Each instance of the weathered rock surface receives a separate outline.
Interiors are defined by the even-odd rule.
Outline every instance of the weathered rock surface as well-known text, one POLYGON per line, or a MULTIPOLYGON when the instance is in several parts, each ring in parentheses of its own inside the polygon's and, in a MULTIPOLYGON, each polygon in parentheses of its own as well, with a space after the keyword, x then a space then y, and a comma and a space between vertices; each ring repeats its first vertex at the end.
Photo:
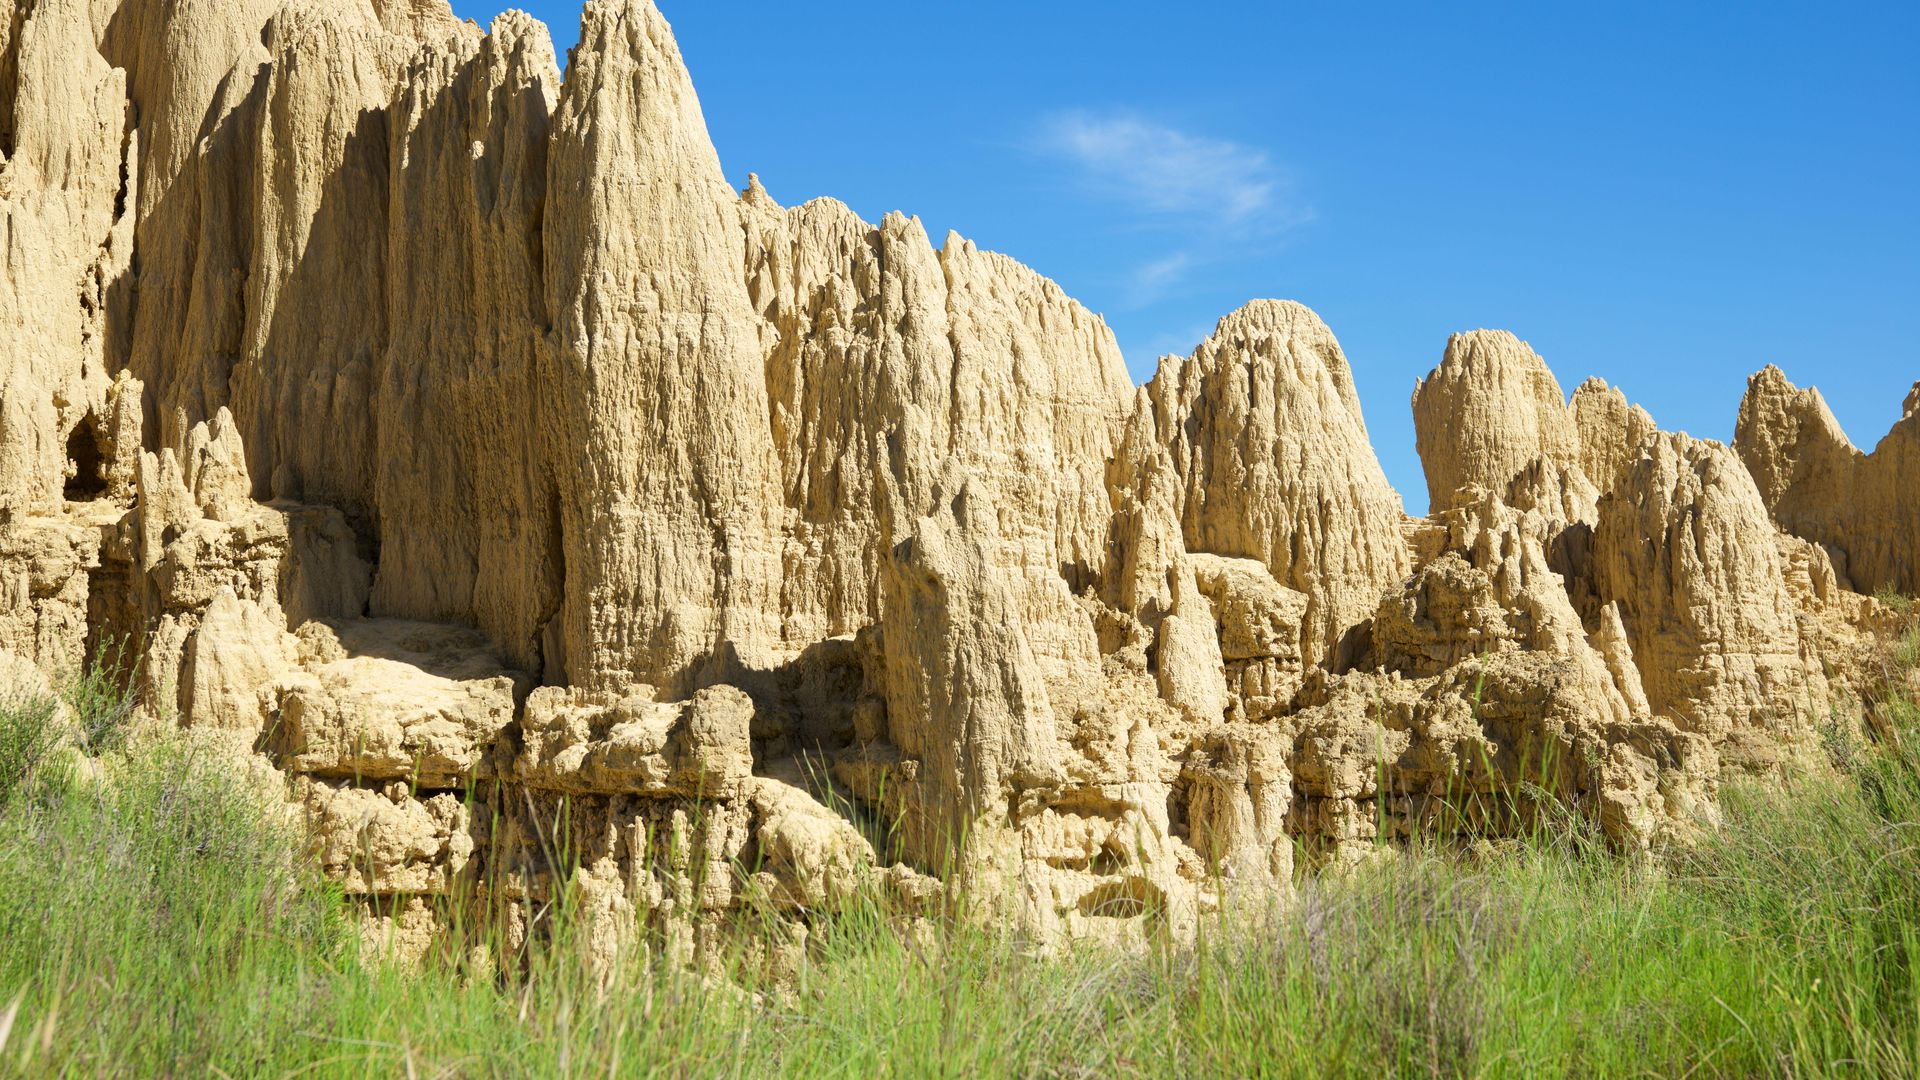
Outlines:
POLYGON ((649 3, 589 3, 570 74, 558 102, 548 156, 549 200, 542 231, 555 368, 553 423, 568 452, 554 460, 563 535, 580 539, 567 554, 561 620, 568 678, 579 685, 603 685, 634 678, 679 688, 771 662, 779 641, 780 497, 756 321, 748 298, 736 195, 726 184, 691 84, 665 22, 649 3))
POLYGON ((1901 418, 1870 454, 1862 454, 1847 438, 1816 389, 1797 389, 1777 367, 1769 366, 1750 379, 1737 424, 1734 447, 1757 483, 1764 503, 1779 525, 1791 534, 1825 546, 1843 579, 1864 593, 1886 588, 1909 595, 1920 593, 1920 495, 1916 495, 1916 477, 1920 477, 1920 382, 1907 394, 1901 418))
POLYGON ((543 26, 511 12, 482 32, 435 0, 37 0, 0 18, 0 278, 0 649, 16 682, 112 660, 154 713, 252 748, 287 774, 318 864, 364 906, 366 938, 406 960, 433 950, 457 909, 496 921, 505 964, 567 899, 603 959, 645 935, 676 963, 717 952, 733 911, 766 909, 794 926, 865 893, 917 910, 960 901, 1044 940, 1184 935, 1220 911, 1286 901, 1298 852, 1339 864, 1405 835, 1502 836, 1571 812, 1624 851, 1679 841, 1710 820, 1722 771, 1817 767, 1820 732, 1869 679, 1863 642, 1880 609, 1856 591, 1919 585, 1920 391, 1874 455, 1853 451, 1819 401, 1769 368, 1751 383, 1734 451, 1672 434, 1596 379, 1566 398, 1544 360, 1506 332, 1457 334, 1413 398, 1433 513, 1411 520, 1373 455, 1348 362, 1329 328, 1300 304, 1255 300, 1137 389, 1103 321, 1032 270, 896 212, 871 225, 831 199, 783 209, 759 182, 729 188, 671 31, 648 0, 591 0, 564 79, 543 26))
POLYGON ((1617 605, 1650 708, 1724 744, 1723 754, 1739 764, 1766 764, 1812 732, 1814 722, 1827 716, 1828 688, 1818 659, 1804 640, 1789 590, 1777 535, 1751 477, 1727 447, 1666 434, 1632 467, 1620 488, 1606 496, 1592 542, 1593 577, 1601 600, 1617 605))
POLYGON ((753 702, 734 687, 711 687, 680 703, 659 703, 644 695, 615 700, 591 691, 544 688, 528 703, 522 726, 520 752, 512 766, 512 777, 526 786, 548 791, 690 797, 734 790, 750 776, 753 702))
POLYGON ((1352 633, 1374 608, 1380 592, 1406 575, 1409 557, 1400 536, 1404 513, 1369 444, 1350 368, 1331 332, 1313 313, 1296 303, 1258 300, 1225 318, 1187 361, 1167 359, 1140 396, 1109 482, 1142 502, 1142 489, 1161 465, 1172 475, 1171 503, 1187 551, 1259 560, 1279 583, 1307 597, 1301 650, 1307 663, 1341 664, 1352 658, 1352 633))
POLYGON ((1601 493, 1613 491, 1625 480, 1627 471, 1659 436, 1656 424, 1646 410, 1630 404, 1620 389, 1608 387, 1598 376, 1587 380, 1576 388, 1569 405, 1579 432, 1581 468, 1601 493))
POLYGON ((300 673, 280 680, 272 689, 274 723, 266 742, 287 768, 309 775, 363 781, 405 780, 416 788, 460 788, 491 773, 488 759, 528 691, 526 677, 507 670, 477 633, 455 627, 390 620, 312 621, 300 627, 300 673))
MULTIPOLYGON (((1582 437, 1559 385, 1542 359, 1509 332, 1480 330, 1452 336, 1439 367, 1416 385, 1413 398, 1417 443, 1428 481, 1432 512, 1437 513, 1471 501, 1478 491, 1490 491, 1515 502, 1515 484, 1524 483, 1531 467, 1558 474, 1582 464, 1582 437)), ((1580 491, 1572 497, 1590 503, 1592 496, 1580 491)))

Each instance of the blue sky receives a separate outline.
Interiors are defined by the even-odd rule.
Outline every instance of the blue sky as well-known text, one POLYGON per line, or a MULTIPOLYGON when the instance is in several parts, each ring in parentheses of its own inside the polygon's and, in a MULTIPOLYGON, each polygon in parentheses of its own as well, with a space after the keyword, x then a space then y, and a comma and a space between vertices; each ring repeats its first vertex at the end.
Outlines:
MULTIPOLYGON (((1869 450, 1896 418, 1920 359, 1920 4, 1491 4, 1093 3, 809 4, 659 0, 686 56, 727 175, 738 185, 754 170, 783 205, 833 194, 873 221, 892 208, 920 215, 936 241, 949 228, 1035 267, 1109 320, 1137 380, 1149 376, 1160 352, 1188 353, 1219 317, 1255 296, 1299 299, 1327 319, 1353 363, 1370 430, 1387 474, 1416 513, 1426 506, 1408 402, 1415 380, 1437 364, 1450 331, 1509 328, 1546 357, 1566 391, 1596 373, 1648 408, 1663 427, 1729 440, 1746 376, 1770 362, 1823 392, 1855 443, 1869 450)), ((551 26, 563 57, 577 30, 577 2, 523 4, 551 26)), ((485 23, 496 4, 455 0, 457 12, 485 23)))

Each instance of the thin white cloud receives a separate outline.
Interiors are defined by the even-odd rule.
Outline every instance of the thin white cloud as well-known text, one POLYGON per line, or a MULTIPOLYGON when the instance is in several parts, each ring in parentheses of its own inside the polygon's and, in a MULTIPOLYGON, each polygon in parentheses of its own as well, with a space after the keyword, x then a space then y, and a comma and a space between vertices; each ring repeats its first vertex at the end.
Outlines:
POLYGON ((1158 259, 1152 260, 1136 268, 1132 276, 1132 284, 1137 291, 1148 293, 1158 292, 1179 279, 1191 266, 1194 257, 1188 252, 1180 251, 1158 259))
POLYGON ((1038 149, 1076 165, 1084 182, 1093 192, 1153 213, 1208 220, 1221 224, 1244 224, 1266 217, 1289 218, 1295 215, 1281 204, 1285 178, 1265 151, 1227 140, 1192 134, 1127 113, 1098 114, 1079 110, 1056 114, 1042 124, 1038 149))
POLYGON ((1224 139, 1187 132, 1131 113, 1076 110, 1049 115, 1039 126, 1033 147, 1039 154, 1069 164, 1075 181, 1088 193, 1129 209, 1135 224, 1174 230, 1180 234, 1180 249, 1142 263, 1132 271, 1129 282, 1135 303, 1146 303, 1166 293, 1191 270, 1311 217, 1293 198, 1286 174, 1265 150, 1224 139))

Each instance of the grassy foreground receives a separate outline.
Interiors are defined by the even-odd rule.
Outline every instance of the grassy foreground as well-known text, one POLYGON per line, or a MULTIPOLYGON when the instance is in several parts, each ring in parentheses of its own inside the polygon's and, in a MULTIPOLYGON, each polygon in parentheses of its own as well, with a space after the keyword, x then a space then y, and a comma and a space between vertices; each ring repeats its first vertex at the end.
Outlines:
POLYGON ((53 744, 54 707, 31 698, 0 699, 0 1075, 453 1076, 1523 1076, 1920 1075, 1920 710, 1903 694, 1880 701, 1874 742, 1833 741, 1834 776, 1727 790, 1725 827, 1696 847, 1632 866, 1588 844, 1577 830, 1475 852, 1411 849, 1339 878, 1304 881, 1296 908, 1263 929, 1210 933, 1197 946, 1129 956, 1092 949, 1044 960, 978 929, 903 935, 879 912, 861 911, 813 927, 814 954, 793 991, 762 994, 632 964, 604 988, 563 941, 533 956, 526 977, 503 982, 432 969, 413 975, 361 960, 342 899, 296 867, 297 825, 276 812, 273 787, 186 735, 114 740, 114 703, 84 679, 71 694, 96 766, 53 744))

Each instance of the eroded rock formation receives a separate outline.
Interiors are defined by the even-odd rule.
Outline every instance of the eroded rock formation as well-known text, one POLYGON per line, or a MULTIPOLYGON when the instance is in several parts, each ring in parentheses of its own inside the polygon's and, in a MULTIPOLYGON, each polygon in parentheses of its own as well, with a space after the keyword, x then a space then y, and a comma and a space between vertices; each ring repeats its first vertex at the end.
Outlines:
POLYGON ((1136 389, 1105 323, 1033 271, 895 213, 872 225, 830 199, 783 209, 758 182, 729 189, 669 28, 647 0, 591 0, 564 79, 542 25, 511 12, 482 32, 436 1, 9 0, 0 77, 0 208, 7 228, 0 351, 0 660, 55 673, 111 658, 157 718, 228 733, 287 773, 318 864, 364 906, 369 933, 407 954, 441 946, 450 912, 485 914, 508 962, 565 898, 606 953, 645 936, 679 959, 701 955, 740 908, 780 911, 793 927, 859 893, 993 911, 1041 939, 1183 933, 1226 904, 1285 900, 1299 853, 1338 863, 1412 831, 1500 836, 1567 808, 1623 850, 1682 838, 1711 816, 1722 772, 1804 766, 1860 674, 1848 662, 1876 608, 1852 588, 1916 588, 1916 404, 1874 456, 1853 451, 1818 401, 1770 370, 1754 379, 1734 451, 1671 433, 1596 380, 1567 400, 1541 357, 1504 332, 1459 334, 1413 398, 1433 514, 1409 519, 1372 452, 1348 363, 1330 329, 1300 304, 1258 300, 1136 389))
POLYGON ((1750 379, 1737 423, 1734 447, 1757 483, 1764 503, 1784 530, 1825 547, 1843 581, 1866 593, 1886 588, 1909 596, 1920 591, 1920 381, 1907 393, 1901 418, 1870 454, 1855 449, 1815 388, 1797 389, 1778 368, 1770 365, 1750 379))

